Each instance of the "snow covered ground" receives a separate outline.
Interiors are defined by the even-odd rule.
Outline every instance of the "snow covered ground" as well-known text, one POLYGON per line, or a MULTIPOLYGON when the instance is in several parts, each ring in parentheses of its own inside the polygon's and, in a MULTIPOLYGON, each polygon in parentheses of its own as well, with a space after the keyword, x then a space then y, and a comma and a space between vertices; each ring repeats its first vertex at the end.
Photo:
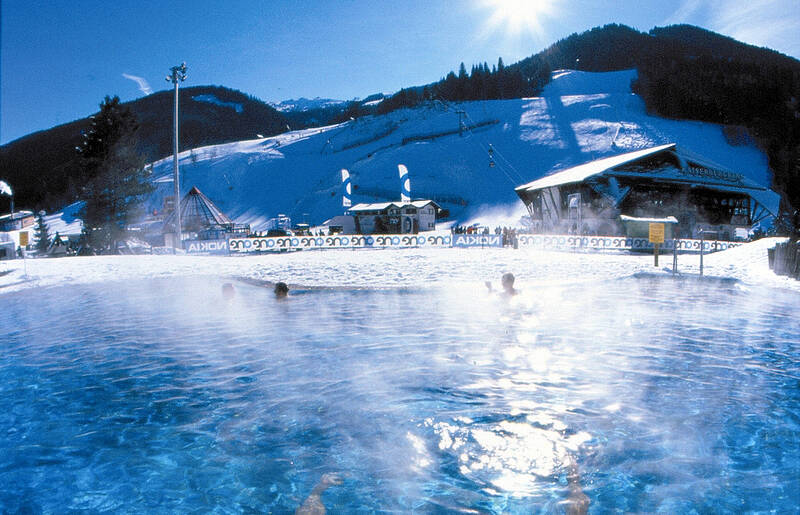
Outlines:
MULTIPOLYGON (((499 248, 495 249, 399 249, 377 250, 324 250, 249 256, 107 256, 17 260, 0 262, 0 300, 8 293, 29 288, 116 281, 144 280, 161 277, 212 277, 288 283, 295 289, 311 287, 380 288, 437 288, 466 287, 482 290, 484 281, 492 281, 498 288, 501 275, 511 270, 517 278, 517 286, 526 294, 535 297, 539 289, 580 282, 596 282, 628 276, 636 272, 652 272, 666 274, 672 263, 672 255, 661 255, 658 269, 653 267, 653 255, 561 252, 499 248)), ((760 240, 732 249, 705 256, 705 275, 740 279, 744 284, 785 288, 800 292, 800 282, 775 275, 768 267, 767 250, 781 239, 771 238, 760 240)), ((679 272, 696 275, 699 271, 699 255, 678 255, 679 272)))

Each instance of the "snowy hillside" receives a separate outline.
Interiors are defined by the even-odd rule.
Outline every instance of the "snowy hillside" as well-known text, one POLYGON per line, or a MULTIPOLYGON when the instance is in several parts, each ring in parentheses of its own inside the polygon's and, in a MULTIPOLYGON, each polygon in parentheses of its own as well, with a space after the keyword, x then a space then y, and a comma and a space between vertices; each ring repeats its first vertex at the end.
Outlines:
POLYGON ((313 99, 302 98, 285 100, 277 103, 271 103, 269 104, 277 110, 282 112, 299 111, 306 111, 314 109, 320 109, 347 103, 343 100, 325 99, 317 97, 313 99))
MULTIPOLYGON (((642 100, 629 90, 636 71, 597 73, 558 70, 540 98, 467 102, 458 104, 436 102, 419 108, 400 110, 384 116, 371 116, 324 128, 292 132, 273 137, 188 150, 180 154, 182 193, 195 185, 231 217, 258 228, 265 220, 280 213, 315 224, 341 213, 340 168, 351 170, 354 203, 399 200, 400 188, 396 164, 405 164, 410 172, 412 197, 434 199, 462 223, 477 216, 496 224, 498 213, 506 213, 510 222, 525 212, 513 188, 562 168, 613 154, 671 142, 763 184, 769 184, 766 157, 754 147, 727 144, 720 126, 706 123, 668 120, 647 115, 642 100), (490 144, 495 165, 490 167, 490 144)), ((154 163, 154 179, 159 187, 149 202, 151 210, 161 208, 164 196, 172 193, 172 158, 154 163)))

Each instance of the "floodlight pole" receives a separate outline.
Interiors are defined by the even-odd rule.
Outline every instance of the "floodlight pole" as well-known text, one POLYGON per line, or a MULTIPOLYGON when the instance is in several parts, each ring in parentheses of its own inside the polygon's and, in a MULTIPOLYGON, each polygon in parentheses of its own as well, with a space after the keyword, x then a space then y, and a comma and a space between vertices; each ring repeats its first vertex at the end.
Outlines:
POLYGON ((186 73, 187 68, 185 62, 179 66, 171 67, 171 73, 166 78, 167 82, 173 82, 175 95, 174 100, 174 122, 173 141, 174 203, 176 231, 176 248, 180 248, 182 244, 181 216, 180 209, 180 193, 179 172, 178 153, 179 141, 178 137, 179 131, 178 117, 179 109, 179 98, 178 94, 179 88, 179 82, 183 81, 187 78, 186 73))

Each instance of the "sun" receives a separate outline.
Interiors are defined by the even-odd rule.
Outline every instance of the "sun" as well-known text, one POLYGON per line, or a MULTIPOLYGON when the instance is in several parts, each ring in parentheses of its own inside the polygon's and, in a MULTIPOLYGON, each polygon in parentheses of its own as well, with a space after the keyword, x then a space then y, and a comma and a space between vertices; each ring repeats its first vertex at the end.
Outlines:
POLYGON ((485 27, 487 32, 503 31, 507 36, 533 35, 540 36, 544 31, 542 20, 553 16, 557 9, 558 0, 479 0, 479 5, 491 12, 485 27))

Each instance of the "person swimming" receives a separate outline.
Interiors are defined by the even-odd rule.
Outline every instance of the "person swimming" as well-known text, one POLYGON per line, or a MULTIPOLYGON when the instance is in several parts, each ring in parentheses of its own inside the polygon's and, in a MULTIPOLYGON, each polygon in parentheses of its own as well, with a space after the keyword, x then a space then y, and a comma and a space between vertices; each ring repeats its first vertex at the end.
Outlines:
POLYGON ((288 285, 283 282, 279 282, 275 284, 274 291, 276 298, 284 298, 288 296, 289 290, 288 285))
MULTIPOLYGON (((501 284, 503 289, 500 293, 500 295, 510 297, 518 294, 520 290, 516 290, 514 287, 515 278, 513 274, 509 272, 502 275, 501 284)), ((493 292, 492 285, 490 281, 486 281, 485 284, 491 294, 493 292)))
POLYGON ((512 273, 508 272, 508 273, 503 274, 501 281, 503 289, 503 293, 509 296, 515 295, 519 293, 514 287, 515 278, 512 273))
POLYGON ((568 455, 567 460, 565 464, 567 468, 567 477, 569 493, 566 503, 566 511, 567 515, 584 515, 588 512, 588 508, 590 504, 590 500, 581 488, 579 471, 573 455, 568 455))
POLYGON ((295 512, 295 515, 325 515, 326 509, 321 499, 321 494, 330 486, 342 484, 342 480, 336 473, 325 473, 309 495, 301 505, 295 512))

